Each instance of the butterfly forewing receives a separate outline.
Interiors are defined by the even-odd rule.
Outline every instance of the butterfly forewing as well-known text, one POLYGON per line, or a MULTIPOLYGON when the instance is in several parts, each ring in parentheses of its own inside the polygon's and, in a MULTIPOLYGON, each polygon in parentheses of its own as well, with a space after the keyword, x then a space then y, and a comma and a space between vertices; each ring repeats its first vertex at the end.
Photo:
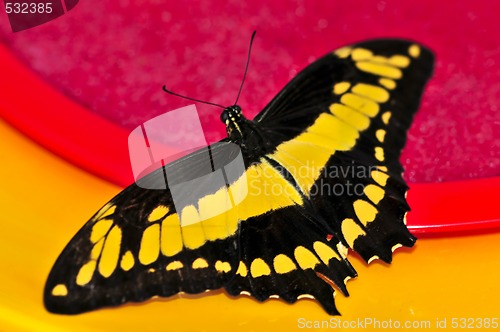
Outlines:
POLYGON ((429 50, 415 43, 399 40, 377 40, 345 47, 326 56, 309 66, 287 85, 281 93, 257 116, 257 120, 276 144, 275 152, 268 156, 290 172, 321 215, 342 239, 344 244, 356 250, 367 261, 378 257, 389 263, 393 249, 402 245, 411 246, 415 240, 404 225, 404 216, 409 209, 405 199, 407 187, 402 177, 402 168, 398 159, 414 114, 418 108, 425 83, 432 73, 433 55, 429 50))
MULTIPOLYGON (((209 206, 231 205, 226 196, 219 194, 214 198, 213 193, 228 193, 224 182, 218 187, 213 178, 207 177, 207 163, 215 175, 221 168, 213 169, 212 161, 226 162, 222 158, 233 158, 235 149, 223 142, 210 148, 210 155, 214 158, 206 160, 208 152, 203 149, 152 173, 137 182, 142 186, 133 184, 115 197, 98 212, 91 219, 72 239, 56 262, 50 274, 46 285, 44 299, 46 307, 51 311, 72 314, 131 301, 142 301, 154 296, 170 296, 181 292, 193 294, 222 287, 235 273, 238 260, 238 219, 233 208, 222 212, 209 206), (165 175, 173 176, 176 181, 172 181, 172 187, 183 186, 186 190, 177 189, 175 203, 170 188, 162 190, 146 189, 166 180, 165 175), (189 181, 196 181, 197 191, 190 188, 189 181)), ((243 174, 232 173, 229 178, 237 179, 243 174)))

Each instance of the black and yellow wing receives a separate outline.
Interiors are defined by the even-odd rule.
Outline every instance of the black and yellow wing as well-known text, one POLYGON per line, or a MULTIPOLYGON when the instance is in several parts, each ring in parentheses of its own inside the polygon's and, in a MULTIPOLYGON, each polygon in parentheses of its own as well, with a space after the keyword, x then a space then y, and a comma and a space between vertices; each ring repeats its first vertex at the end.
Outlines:
POLYGON ((275 138, 276 150, 270 157, 289 170, 322 216, 342 238, 344 244, 352 248, 368 261, 376 256, 387 262, 391 260, 391 249, 400 245, 411 246, 415 240, 404 227, 404 217, 409 208, 404 197, 408 188, 402 177, 402 167, 398 160, 406 139, 406 133, 418 108, 425 83, 432 74, 434 59, 433 54, 423 46, 403 40, 386 39, 370 41, 341 48, 310 65, 287 85, 282 91, 255 119, 270 136, 275 138))
MULTIPOLYGON (((46 308, 52 312, 70 314, 80 313, 104 306, 111 306, 130 301, 143 301, 154 296, 170 296, 181 292, 192 294, 220 288, 229 280, 238 262, 237 234, 238 220, 233 214, 225 213, 199 222, 200 216, 211 212, 209 205, 215 202, 219 205, 229 204, 224 196, 198 192, 194 197, 184 197, 183 202, 194 203, 175 206, 170 187, 162 190, 144 189, 157 187, 163 183, 167 174, 173 178, 172 187, 196 178, 200 188, 213 188, 213 184, 202 178, 213 169, 207 154, 231 158, 232 149, 230 144, 221 143, 205 151, 200 151, 156 171, 125 189, 98 211, 74 237, 61 254, 51 271, 45 287, 44 300, 46 308)), ((182 191, 180 195, 190 195, 182 191)))
POLYGON ((401 176, 402 168, 398 161, 413 115, 417 109, 424 85, 432 73, 433 55, 419 44, 398 40, 378 40, 341 48, 310 65, 287 85, 269 105, 249 124, 248 139, 233 141, 229 138, 209 148, 209 159, 201 150, 166 166, 143 179, 143 183, 168 180, 167 189, 154 190, 133 184, 105 205, 73 238, 55 263, 45 286, 44 303, 51 312, 72 314, 131 301, 142 301, 153 296, 170 296, 179 292, 196 293, 224 287, 231 295, 248 294, 262 301, 275 296, 291 303, 302 297, 315 297, 329 314, 337 314, 333 298, 335 287, 347 294, 345 282, 357 274, 347 260, 347 248, 352 248, 368 261, 377 257, 389 263, 394 249, 401 245, 412 246, 415 239, 404 226, 404 215, 409 209, 405 199, 407 187, 401 176), (244 165, 238 171, 227 167, 239 154, 244 165), (220 171, 223 184, 215 184, 205 176, 220 171), (265 149, 252 142, 255 134, 265 140, 265 149), (197 190, 177 190, 195 182, 197 190), (181 195, 182 203, 173 201, 181 195))
POLYGON ((266 276, 238 275, 225 287, 232 294, 247 293, 261 300, 277 295, 292 303, 301 295, 315 297, 330 314, 337 312, 333 304, 332 289, 325 284, 325 279, 346 293, 345 282, 356 274, 344 259, 348 248, 355 250, 368 262, 377 258, 390 263, 393 250, 401 246, 411 247, 416 240, 405 227, 405 216, 409 209, 405 199, 408 188, 402 177, 402 168, 398 160, 411 121, 419 105, 424 86, 433 71, 433 54, 418 44, 400 40, 377 40, 341 48, 310 65, 287 85, 273 101, 254 119, 275 147, 265 157, 283 174, 290 178, 305 199, 303 206, 286 207, 267 216, 259 216, 250 222, 241 224, 243 259, 247 266, 261 258, 268 267, 266 276), (283 253, 289 259, 289 273, 280 273, 282 261, 277 259, 283 253), (311 223, 323 229, 316 234, 312 229, 305 230, 311 223), (251 243, 266 243, 265 247, 257 247, 251 243), (314 285, 312 291, 303 285, 314 285))

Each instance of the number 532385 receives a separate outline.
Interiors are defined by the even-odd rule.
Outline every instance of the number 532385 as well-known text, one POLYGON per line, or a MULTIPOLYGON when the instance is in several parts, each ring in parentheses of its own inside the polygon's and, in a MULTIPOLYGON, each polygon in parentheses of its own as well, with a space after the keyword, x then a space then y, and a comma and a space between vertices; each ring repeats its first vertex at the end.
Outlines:
POLYGON ((48 14, 52 13, 52 2, 41 3, 11 2, 5 2, 5 8, 7 15, 12 13, 17 14, 37 14, 35 13, 41 14, 45 13, 48 14))

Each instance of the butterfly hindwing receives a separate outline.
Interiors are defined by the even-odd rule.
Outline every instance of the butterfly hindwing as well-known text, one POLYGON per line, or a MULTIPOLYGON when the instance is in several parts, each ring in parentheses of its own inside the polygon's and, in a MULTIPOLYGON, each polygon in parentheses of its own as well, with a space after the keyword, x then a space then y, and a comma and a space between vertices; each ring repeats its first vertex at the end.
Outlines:
POLYGON ((334 301, 335 286, 347 295, 345 284, 348 279, 356 276, 356 272, 346 259, 347 249, 335 235, 328 237, 320 222, 313 216, 308 214, 304 208, 296 205, 277 210, 270 214, 255 217, 241 224, 241 256, 239 266, 235 276, 225 287, 228 292, 233 295, 245 294, 253 297, 260 301, 264 301, 270 298, 280 298, 290 303, 294 303, 299 299, 304 297, 316 299, 329 314, 338 314, 334 301))

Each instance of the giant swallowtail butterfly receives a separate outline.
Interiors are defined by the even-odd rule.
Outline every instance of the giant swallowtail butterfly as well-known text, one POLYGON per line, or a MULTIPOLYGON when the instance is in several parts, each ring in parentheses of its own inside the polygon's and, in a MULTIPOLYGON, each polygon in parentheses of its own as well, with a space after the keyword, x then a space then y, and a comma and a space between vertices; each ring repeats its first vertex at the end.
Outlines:
POLYGON ((354 250, 367 262, 377 259, 390 263, 393 250, 401 246, 412 247, 416 240, 405 227, 405 215, 409 209, 404 196, 408 188, 402 177, 402 167, 398 160, 406 139, 406 134, 419 104, 423 89, 433 70, 433 54, 418 43, 393 39, 379 39, 346 46, 326 55, 303 70, 252 120, 245 119, 238 105, 227 106, 220 117, 227 126, 228 137, 204 150, 197 151, 164 166, 140 180, 144 184, 154 184, 167 174, 168 186, 162 189, 148 189, 136 182, 117 195, 91 218, 67 245, 50 272, 44 291, 45 307, 53 313, 74 314, 131 301, 143 301, 154 296, 168 297, 181 292, 192 294, 222 288, 232 295, 247 294, 261 301, 275 296, 291 303, 302 297, 314 297, 329 314, 339 314, 333 301, 336 290, 348 295, 345 282, 357 275, 347 258, 348 248, 354 250), (196 190, 183 191, 182 204, 175 204, 172 187, 181 188, 190 181, 196 181, 196 190), (207 167, 212 172, 222 170, 223 185, 215 186, 204 179, 207 167), (243 165, 240 172, 226 169, 238 154, 242 157, 243 165))

